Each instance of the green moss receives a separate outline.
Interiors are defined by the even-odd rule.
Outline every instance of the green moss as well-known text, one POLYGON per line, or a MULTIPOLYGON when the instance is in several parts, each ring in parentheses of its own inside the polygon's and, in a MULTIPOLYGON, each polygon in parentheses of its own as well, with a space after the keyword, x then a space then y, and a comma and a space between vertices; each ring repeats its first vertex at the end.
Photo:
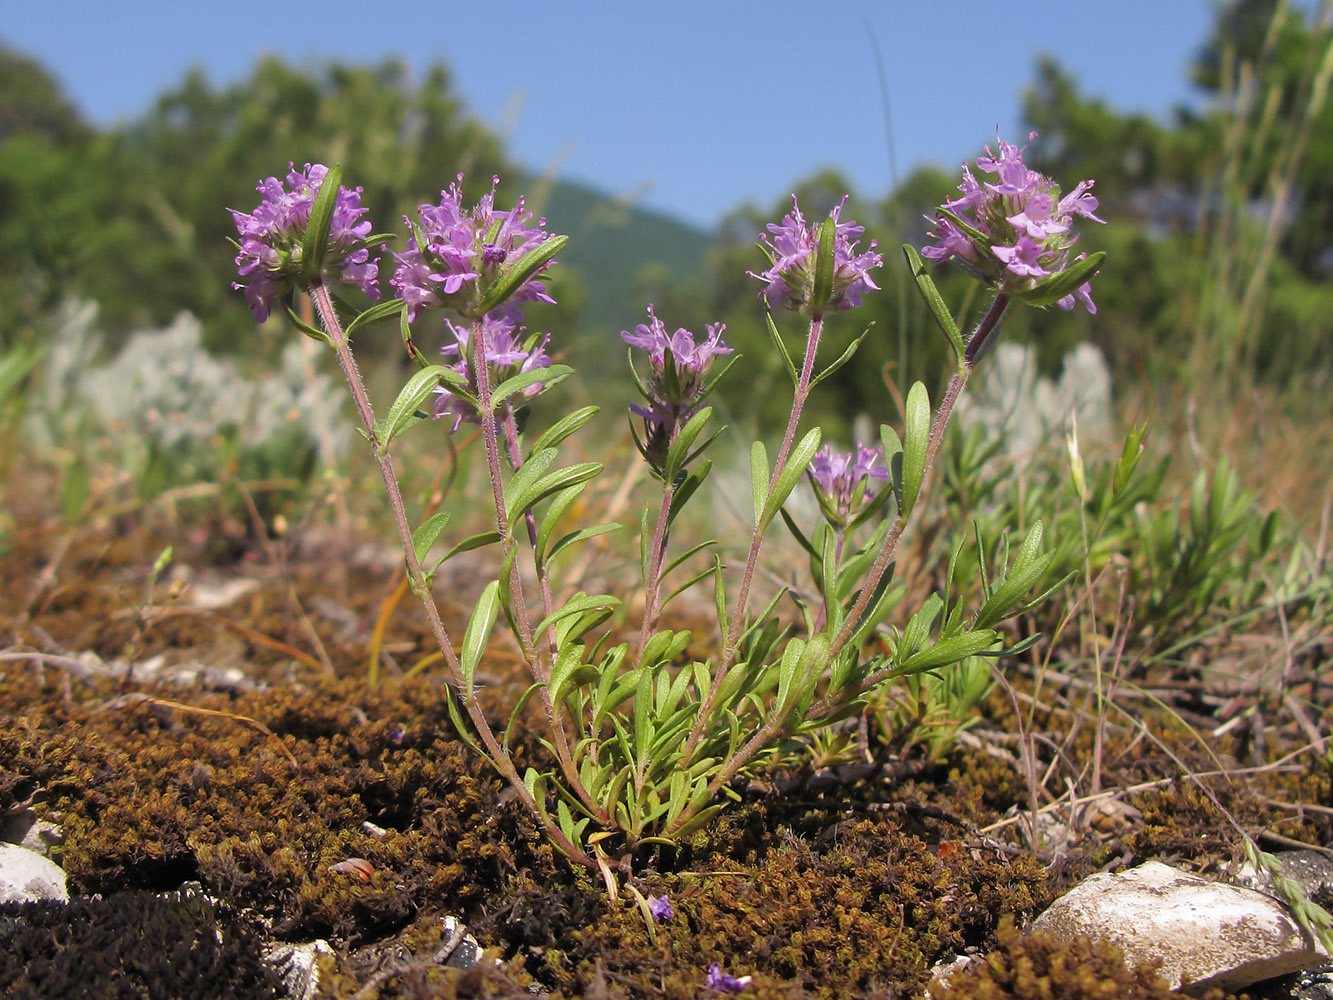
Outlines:
MULTIPOLYGON (((1016 928, 1013 917, 1007 914, 996 929, 997 948, 949 977, 946 985, 931 983, 928 993, 932 1000, 1169 1000, 1178 996, 1157 973, 1155 967, 1129 971, 1118 948, 1081 937, 1068 944, 1058 941, 1042 931, 1023 936, 1016 928)), ((1220 999, 1220 991, 1213 992, 1212 1000, 1220 999)))

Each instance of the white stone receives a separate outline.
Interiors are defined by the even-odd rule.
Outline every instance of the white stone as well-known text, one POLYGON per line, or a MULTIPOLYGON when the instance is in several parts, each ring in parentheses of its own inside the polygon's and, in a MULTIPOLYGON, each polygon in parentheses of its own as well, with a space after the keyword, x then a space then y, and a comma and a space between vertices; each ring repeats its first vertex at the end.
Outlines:
POLYGON ((1318 965, 1320 960, 1313 943, 1280 903, 1261 893, 1235 885, 1210 882, 1155 861, 1124 873, 1092 875, 1040 916, 1032 925, 1068 942, 1080 934, 1118 946, 1132 969, 1160 959, 1160 973, 1176 990, 1187 977, 1189 993, 1217 986, 1230 993, 1258 981, 1318 965))
POLYGON ((54 900, 65 902, 69 900, 65 874, 59 866, 36 852, 12 844, 0 843, 0 903, 54 900))
POLYGON ((318 958, 322 955, 335 955, 328 941, 317 939, 308 943, 276 945, 266 949, 263 957, 276 971, 283 984, 286 995, 296 1000, 312 1000, 319 992, 318 958))

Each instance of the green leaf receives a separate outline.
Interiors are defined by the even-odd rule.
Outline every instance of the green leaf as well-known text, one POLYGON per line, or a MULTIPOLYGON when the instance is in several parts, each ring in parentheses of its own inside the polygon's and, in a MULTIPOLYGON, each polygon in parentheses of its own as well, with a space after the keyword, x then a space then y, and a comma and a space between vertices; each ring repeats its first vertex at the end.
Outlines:
POLYGON ((673 524, 679 513, 697 491, 711 471, 712 465, 711 460, 706 460, 687 474, 680 482, 673 494, 667 520, 669 526, 673 524))
POLYGON ((840 356, 823 370, 813 377, 810 384, 811 389, 827 378, 835 373, 852 358, 874 325, 873 321, 863 332, 852 341, 840 356))
MULTIPOLYGON (((963 362, 965 347, 963 336, 926 269, 924 262, 914 247, 904 244, 903 250, 909 265, 911 275, 930 313, 952 346, 959 364, 963 362)), ((886 448, 886 461, 889 454, 886 448)))
POLYGON ((336 163, 327 169, 319 190, 312 204, 306 230, 302 243, 302 274, 308 283, 319 280, 328 251, 328 240, 342 174, 341 163, 336 163))
POLYGON ((505 503, 507 518, 512 521, 514 511, 524 509, 515 503, 526 493, 531 490, 554 461, 557 455, 556 448, 547 448, 533 452, 514 473, 505 487, 505 503))
POLYGON ((1145 447, 1144 441, 1148 427, 1147 421, 1130 429, 1126 437, 1122 452, 1114 470, 1112 492, 1113 497, 1119 497, 1128 486, 1136 470, 1145 447))
POLYGON ((821 317, 832 298, 835 272, 836 222, 832 215, 823 220, 818 229, 816 255, 810 306, 811 315, 821 317))
POLYGON ((405 317, 406 309, 406 302, 398 297, 386 301, 374 304, 356 316, 346 328, 344 332, 348 339, 356 328, 402 313, 405 317))
POLYGON ((500 541, 499 531, 491 530, 470 536, 450 548, 431 568, 430 572, 434 573, 442 564, 460 553, 473 550, 500 541))
POLYGON ((978 612, 974 627, 987 628, 1003 620, 1014 608, 1023 603, 1026 596, 1045 574, 1054 556, 1054 551, 1039 555, 1043 532, 1043 523, 1037 520, 1026 535, 1012 566, 1006 577, 991 591, 978 612))
POLYGON ((558 420, 539 436, 529 449, 529 454, 547 448, 553 448, 588 423, 599 411, 599 407, 592 405, 581 408, 558 420))
POLYGON ((521 492, 513 496, 512 500, 507 499, 507 514, 511 527, 519 515, 546 497, 560 492, 573 486, 582 484, 596 477, 604 468, 600 463, 586 462, 555 470, 545 475, 521 492))
POLYGON ((711 407, 704 407, 692 416, 679 431, 669 447, 663 469, 663 480, 669 483, 674 483, 680 470, 683 466, 695 440, 704 429, 713 412, 711 407))
POLYGON ((431 363, 415 344, 408 318, 406 308, 400 315, 400 332, 404 347, 408 355, 420 369, 428 367, 431 363))
POLYGON ((750 459, 754 523, 758 525, 761 521, 767 498, 768 483, 770 475, 769 463, 765 446, 762 442, 757 440, 752 444, 750 459))
POLYGON ((898 644, 897 657, 901 663, 903 658, 912 656, 921 648, 929 637, 931 630, 944 608, 944 602, 938 594, 932 593, 910 619, 898 644))
POLYGON ((1015 297, 1030 305, 1037 306, 1053 305, 1061 299, 1076 292, 1080 286, 1088 281, 1100 268, 1106 257, 1105 252, 1099 251, 1081 260, 1075 261, 1064 270, 1056 273, 1040 281, 1031 289, 1021 292, 1015 293, 1015 297))
POLYGON ((917 673, 951 665, 986 650, 1000 640, 999 633, 989 629, 981 629, 938 642, 931 647, 914 654, 894 669, 893 673, 898 676, 917 673))
POLYGON ((645 754, 654 734, 652 718, 653 696, 653 672, 648 669, 640 669, 635 695, 634 714, 634 745, 639 757, 645 754))
POLYGON ((494 762, 471 734, 468 729, 457 704, 458 695, 449 685, 445 685, 446 704, 452 725, 459 740, 483 760, 494 767, 494 762))
POLYGON ((382 422, 381 445, 386 445, 401 433, 408 421, 440 384, 448 384, 452 391, 455 387, 466 384, 462 376, 451 369, 441 365, 431 365, 414 373, 400 392, 382 422))
MULTIPOLYGON (((596 668, 588 665, 585 671, 581 658, 582 646, 578 644, 570 644, 558 653, 549 678, 548 685, 551 703, 558 708, 571 685, 575 685, 579 683, 598 676, 596 668)), ((537 635, 545 630, 538 629, 537 635)))
POLYGON ((517 702, 512 710, 503 735, 502 748, 507 751, 511 744, 512 734, 520 719, 524 709, 534 694, 540 690, 544 685, 538 682, 529 685, 517 702))
POLYGON ((326 332, 307 323, 294 311, 289 302, 284 302, 284 310, 289 321, 301 332, 312 339, 328 346, 332 346, 332 340, 326 332))
POLYGON ((426 555, 447 524, 451 516, 448 512, 440 511, 430 517, 425 521, 413 532, 412 537, 413 548, 419 564, 424 564, 426 555))
POLYGON ((534 631, 534 634, 542 634, 552 625, 572 615, 581 614, 589 610, 601 610, 618 608, 621 603, 619 599, 607 594, 587 595, 580 592, 541 621, 534 631))
POLYGON ((543 566, 547 560, 547 547, 557 525, 568 509, 582 492, 586 484, 578 484, 555 494, 539 522, 537 538, 534 549, 534 555, 537 566, 543 566))
POLYGON ((760 530, 765 529, 776 514, 777 509, 782 506, 796 485, 805 474, 813 457, 820 446, 822 434, 820 427, 813 427, 795 447, 782 470, 777 476, 771 493, 767 499, 759 526, 760 530))
POLYGON ((466 626, 462 642, 460 661, 464 684, 471 691, 476 668, 485 650, 490 633, 499 611, 499 581, 489 582, 479 597, 466 626))
POLYGON ((567 365, 552 365, 547 367, 521 372, 507 379, 495 388, 492 393, 492 407, 497 408, 509 397, 526 389, 533 384, 542 383, 546 389, 556 384, 573 373, 574 369, 567 365))
POLYGON ((908 392, 906 403, 902 469, 903 494, 900 508, 901 516, 906 517, 912 512, 922 486, 929 443, 931 413, 928 393, 923 383, 917 380, 908 392))
POLYGON ((548 565, 561 551, 576 543, 618 530, 623 526, 617 522, 608 522, 580 529, 565 535, 556 542, 545 555, 544 564, 548 565))
POLYGON ((477 314, 482 315, 494 309, 512 296, 518 288, 558 254, 568 242, 568 236, 558 235, 543 241, 517 260, 503 267, 499 276, 477 308, 477 314))
POLYGON ((799 384, 800 375, 791 356, 787 349, 773 320, 771 312, 766 314, 766 328, 771 341, 777 349, 789 373, 793 385, 799 384))

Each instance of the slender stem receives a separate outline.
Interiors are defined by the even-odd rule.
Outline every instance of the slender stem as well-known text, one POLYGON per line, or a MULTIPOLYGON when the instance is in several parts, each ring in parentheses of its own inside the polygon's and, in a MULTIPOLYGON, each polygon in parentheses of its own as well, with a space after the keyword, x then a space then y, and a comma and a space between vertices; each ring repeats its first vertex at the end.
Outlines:
MULTIPOLYGON (((970 375, 977 351, 995 332, 1010 303, 1008 296, 998 295, 969 340, 962 362, 952 378, 932 422, 922 477, 922 484, 914 510, 921 506, 932 469, 953 411, 970 375)), ((830 659, 838 655, 857 629, 884 574, 892 562, 896 549, 909 519, 900 512, 867 576, 858 598, 830 647, 830 659)), ((806 712, 806 718, 816 718, 833 706, 883 680, 893 668, 887 667, 870 675, 852 688, 844 689, 818 701, 806 712)))
POLYGON ((543 665, 537 650, 528 618, 517 559, 509 560, 509 555, 516 543, 510 536, 503 486, 498 439, 484 338, 484 317, 479 317, 471 324, 470 345, 473 355, 472 362, 496 516, 496 523, 505 559, 510 565, 509 581, 510 603, 522 653, 535 680, 542 683, 549 678, 549 669, 543 665))
MULTIPOLYGON (((754 576, 766 526, 762 520, 755 524, 745 568, 741 580, 735 608, 723 651, 709 691, 701 706, 685 745, 682 760, 688 764, 703 733, 712 708, 725 677, 734 664, 741 636, 745 629, 745 618, 751 584, 754 576)), ((792 412, 769 480, 768 491, 770 496, 785 466, 809 391, 822 327, 822 318, 811 319, 803 365, 793 396, 792 412)))
POLYGON ((660 618, 660 591, 662 570, 668 539, 669 514, 675 491, 674 484, 664 481, 662 500, 656 527, 652 540, 648 574, 645 580, 644 607, 638 649, 635 659, 636 664, 640 661, 650 636, 655 632, 660 618))
POLYGON ((401 492, 387 447, 376 432, 374 415, 364 384, 326 288, 319 282, 312 284, 310 292, 349 386, 360 418, 372 444, 375 458, 380 470, 402 545, 411 587, 420 600, 448 670, 450 686, 455 689, 495 768, 514 790, 519 800, 538 821, 555 846, 570 859, 591 869, 598 869, 597 862, 570 841, 553 821, 545 819, 505 749, 496 738, 472 688, 463 684, 461 665, 443 622, 416 554, 401 492))
MULTIPOLYGON (((610 817, 603 806, 596 801, 583 784, 573 760, 573 756, 561 711, 551 700, 549 684, 543 684, 539 689, 539 699, 546 718, 548 730, 552 736, 552 746, 565 781, 602 826, 610 825, 610 817)), ((549 617, 554 606, 550 577, 546 567, 537 565, 536 560, 537 526, 534 512, 530 510, 524 512, 534 569, 541 586, 543 617, 549 617)), ((517 470, 523 461, 513 411, 506 406, 503 425, 511 470, 517 470)), ((557 638, 555 626, 550 625, 546 635, 548 661, 553 667, 557 653, 557 638)), ((549 671, 543 668, 545 675, 549 680, 549 671)))

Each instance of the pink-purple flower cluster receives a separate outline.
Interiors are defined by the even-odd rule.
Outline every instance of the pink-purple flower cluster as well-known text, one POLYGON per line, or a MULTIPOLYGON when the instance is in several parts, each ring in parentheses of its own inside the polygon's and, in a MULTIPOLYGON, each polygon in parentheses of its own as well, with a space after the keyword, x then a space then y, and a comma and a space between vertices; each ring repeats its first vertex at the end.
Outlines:
POLYGON ((646 384, 639 383, 648 405, 631 404, 631 410, 644 419, 645 439, 642 443, 645 456, 653 467, 660 471, 668 449, 678 430, 698 410, 706 390, 704 378, 715 357, 734 351, 721 340, 725 324, 708 324, 706 340, 697 342, 693 333, 683 327, 670 334, 649 305, 649 323, 637 325, 634 332, 622 331, 622 339, 631 346, 643 348, 648 354, 651 374, 646 384))
MULTIPOLYGON (((461 175, 441 196, 439 205, 423 205, 418 208, 419 222, 405 218, 412 230, 405 253, 395 254, 396 266, 391 283, 407 305, 409 322, 414 322, 422 310, 447 305, 466 316, 477 316, 487 292, 499 277, 505 264, 518 261, 531 249, 551 238, 544 228, 545 218, 534 227, 528 226, 533 214, 524 211, 522 196, 511 211, 495 210, 494 203, 498 178, 493 178, 492 188, 470 212, 462 209, 461 175)), ((525 280, 508 300, 554 302, 537 276, 525 280)), ((553 261, 547 261, 537 272, 543 274, 553 261)))
POLYGON ((808 474, 812 483, 832 511, 845 518, 855 513, 875 492, 870 483, 871 479, 886 480, 889 476, 888 469, 881 460, 882 452, 879 447, 869 448, 858 442, 855 452, 835 452, 830 445, 825 445, 810 462, 808 474))
MULTIPOLYGON (((995 175, 995 180, 979 182, 965 163, 959 197, 946 201, 931 222, 936 228, 930 235, 937 243, 921 250, 922 255, 940 261, 953 257, 1004 292, 1020 294, 1041 280, 1062 271, 1070 264, 1070 252, 1079 237, 1072 230, 1076 215, 1103 223, 1095 214, 1099 200, 1089 193, 1094 181, 1081 181, 1063 197, 1059 185, 1044 175, 1027 167, 1023 160, 1023 149, 998 139, 999 155, 992 154, 989 146, 976 163, 981 172, 995 175)), ((1097 311, 1087 282, 1055 304, 1068 311, 1080 300, 1091 314, 1097 311)))
POLYGON ((767 283, 761 294, 771 308, 783 307, 820 317, 825 311, 843 311, 860 306, 863 292, 878 289, 869 273, 871 268, 882 266, 882 256, 874 249, 878 243, 872 239, 866 252, 858 253, 859 240, 865 228, 853 222, 838 221, 846 197, 829 213, 835 225, 832 284, 826 302, 815 302, 815 291, 820 225, 806 223, 794 195, 793 208, 778 224, 768 224, 766 228, 772 236, 761 236, 762 246, 771 263, 769 269, 753 276, 767 283))
MULTIPOLYGON (((480 322, 482 334, 482 347, 486 361, 489 384, 493 387, 518 374, 551 366, 551 359, 545 350, 550 336, 523 338, 524 328, 518 325, 520 314, 516 307, 501 307, 485 315, 480 322)), ((455 341, 442 346, 441 355, 451 359, 449 366, 467 379, 470 387, 477 384, 471 376, 473 360, 469 327, 445 319, 445 326, 455 341)), ((442 386, 436 389, 438 397, 434 415, 437 419, 452 417, 451 432, 456 431, 463 422, 480 423, 481 416, 472 402, 442 386)), ((537 382, 527 386, 512 398, 500 404, 505 407, 518 406, 524 400, 535 396, 543 390, 545 383, 537 382)))
MULTIPOLYGON (((240 238, 236 263, 241 281, 233 283, 233 288, 242 290, 257 322, 264 322, 278 298, 310 277, 305 274, 302 246, 314 202, 328 170, 323 164, 308 164, 299 172, 291 163, 284 182, 273 176, 260 181, 256 189, 263 195, 260 205, 250 214, 231 210, 240 238)), ((357 286, 370 298, 378 298, 378 260, 371 262, 369 250, 364 241, 371 234, 371 222, 360 219, 368 210, 360 205, 361 188, 340 186, 335 204, 320 278, 357 286)))

